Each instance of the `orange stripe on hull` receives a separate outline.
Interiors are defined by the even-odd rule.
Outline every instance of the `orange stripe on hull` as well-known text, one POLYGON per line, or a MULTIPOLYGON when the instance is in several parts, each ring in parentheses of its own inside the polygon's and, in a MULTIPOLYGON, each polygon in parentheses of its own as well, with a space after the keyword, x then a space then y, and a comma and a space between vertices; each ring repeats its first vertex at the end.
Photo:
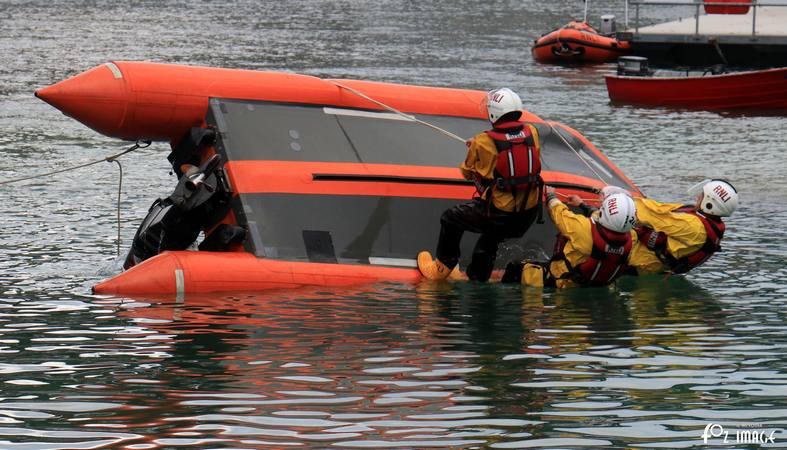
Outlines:
POLYGON ((118 275, 95 286, 92 290, 97 294, 120 295, 171 295, 231 291, 257 291, 305 286, 348 286, 382 281, 413 283, 421 279, 417 269, 377 266, 296 262, 259 258, 247 253, 225 253, 186 251, 175 251, 160 254, 118 275))
MULTIPOLYGON (((347 163, 327 163, 272 161, 231 161, 224 165, 235 193, 241 194, 272 193, 346 195, 393 196, 415 198, 442 198, 463 200, 470 199, 476 190, 473 185, 454 185, 449 183, 463 181, 456 168, 347 163), (324 181, 315 179, 315 175, 330 175, 407 177, 408 182, 362 181, 324 181)), ((547 184, 554 183, 562 183, 600 189, 605 185, 601 180, 561 172, 543 171, 542 176, 547 184)), ((586 145, 603 157, 603 155, 585 141, 586 145)), ((610 166, 617 174, 627 180, 621 172, 610 166)), ((558 189, 566 193, 571 189, 558 189)), ((636 189, 632 183, 630 189, 636 189)))
POLYGON ((420 198, 436 198, 469 199, 475 190, 473 186, 428 184, 409 184, 392 182, 336 181, 314 181, 314 174, 375 175, 397 177, 408 177, 428 179, 462 180, 458 168, 451 168, 373 164, 296 162, 282 161, 231 161, 224 165, 235 192, 240 194, 259 193, 278 193, 311 194, 393 196, 420 198))

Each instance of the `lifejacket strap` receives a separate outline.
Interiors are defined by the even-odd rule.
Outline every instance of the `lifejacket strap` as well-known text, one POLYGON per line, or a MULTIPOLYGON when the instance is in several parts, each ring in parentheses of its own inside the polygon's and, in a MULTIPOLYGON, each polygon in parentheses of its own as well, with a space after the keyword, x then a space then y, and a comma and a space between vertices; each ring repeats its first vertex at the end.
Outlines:
MULTIPOLYGON (((538 198, 536 207, 537 209, 537 216, 536 223, 540 224, 544 224, 543 211, 543 204, 544 188, 545 184, 543 180, 539 174, 537 182, 538 188, 538 198)), ((524 199, 523 202, 527 202, 527 199, 524 199)))

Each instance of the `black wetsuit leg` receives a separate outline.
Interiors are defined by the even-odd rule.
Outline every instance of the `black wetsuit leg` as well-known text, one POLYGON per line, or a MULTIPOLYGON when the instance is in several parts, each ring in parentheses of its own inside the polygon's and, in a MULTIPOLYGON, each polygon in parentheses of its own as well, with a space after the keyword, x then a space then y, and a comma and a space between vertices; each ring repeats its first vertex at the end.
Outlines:
POLYGON ((525 263, 523 262, 511 262, 507 264, 505 269, 504 274, 501 280, 502 283, 521 283, 522 277, 522 273, 525 263))
POLYGON ((492 221, 486 211, 487 206, 486 202, 479 199, 470 202, 455 205, 444 212, 441 217, 441 228, 435 257, 449 268, 455 267, 459 260, 461 239, 465 231, 480 233, 488 232, 492 226, 492 221))
POLYGON ((475 199, 471 202, 459 204, 445 211, 441 217, 441 229, 435 257, 449 268, 455 267, 459 260, 460 254, 460 242, 465 231, 481 234, 475 246, 471 262, 467 269, 467 274, 470 279, 480 281, 486 281, 490 278, 494 265, 498 248, 502 241, 509 238, 518 238, 524 235, 535 220, 537 213, 537 208, 533 208, 520 212, 514 213, 501 211, 481 199, 475 199))
POLYGON ((503 239, 499 234, 491 232, 489 233, 482 233, 475 245, 471 261, 467 268, 466 272, 469 279, 472 280, 485 282, 490 278, 494 265, 499 246, 503 239))
POLYGON ((490 213, 492 227, 481 235, 475 247, 471 262, 467 269, 467 275, 469 279, 479 281, 488 281, 494 266, 499 245, 506 239, 522 237, 533 223, 537 215, 537 208, 532 208, 521 212, 513 213, 498 210, 492 206, 490 213))

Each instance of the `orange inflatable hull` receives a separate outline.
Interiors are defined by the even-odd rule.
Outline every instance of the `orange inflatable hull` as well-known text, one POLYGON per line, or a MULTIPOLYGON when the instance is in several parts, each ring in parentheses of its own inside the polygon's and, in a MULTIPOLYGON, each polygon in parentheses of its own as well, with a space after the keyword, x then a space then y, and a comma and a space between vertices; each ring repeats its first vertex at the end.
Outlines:
POLYGON ((94 292, 100 294, 127 295, 150 295, 200 293, 228 291, 258 291, 274 289, 285 289, 303 286, 347 286, 384 281, 411 283, 417 282, 421 277, 417 269, 403 268, 281 261, 256 257, 244 252, 233 253, 190 251, 175 251, 160 254, 94 287, 94 292))
MULTIPOLYGON (((110 62, 36 92, 38 97, 100 133, 120 139, 169 141, 173 146, 193 127, 209 126, 209 118, 216 116, 217 99, 236 99, 248 103, 249 111, 275 107, 289 111, 304 109, 318 111, 322 118, 337 106, 350 112, 348 121, 384 108, 339 86, 337 82, 406 113, 451 117, 455 120, 475 119, 472 126, 483 126, 486 118, 479 106, 486 94, 481 91, 413 86, 353 80, 328 80, 297 74, 222 69, 139 62, 110 62)), ((448 165, 422 164, 407 160, 396 164, 392 154, 385 162, 335 160, 282 159, 266 154, 265 145, 248 150, 243 156, 231 157, 224 150, 223 169, 237 204, 221 222, 247 226, 245 202, 256 202, 263 209, 279 198, 291 211, 298 200, 312 198, 341 205, 347 199, 379 199, 379 204, 433 201, 452 205, 472 198, 475 188, 462 178, 456 166, 464 154, 464 146, 458 142, 444 149, 448 165)), ((119 295, 174 295, 229 291, 255 291, 303 286, 343 286, 382 281, 414 283, 420 279, 420 272, 393 256, 369 258, 368 264, 311 262, 287 257, 268 256, 262 246, 252 249, 244 241, 225 252, 171 251, 155 256, 94 287, 95 293, 119 295)), ((606 184, 589 174, 577 154, 576 170, 545 170, 542 177, 565 194, 577 194, 593 202, 592 190, 606 184)), ((577 131, 525 112, 522 119, 548 130, 562 127, 622 184, 639 196, 636 186, 577 131)), ((417 233, 427 223, 438 228, 440 211, 431 207, 418 211, 437 215, 424 223, 423 215, 395 237, 413 242, 408 233, 417 233)), ((291 226, 300 230, 332 230, 315 226, 313 220, 291 226)), ((554 229, 541 228, 538 240, 553 239, 554 229)), ((339 219, 353 211, 332 210, 327 214, 339 219)), ((203 160, 218 151, 209 146, 201 156, 203 160)), ((370 223, 369 230, 380 232, 366 215, 370 223)), ((562 145, 560 139, 554 138, 550 145, 562 145)), ((411 254, 398 248, 392 254, 411 254)), ((390 228, 391 222, 378 222, 390 228)))
MULTIPOLYGON (((210 97, 336 106, 377 110, 383 110, 380 106, 339 87, 337 83, 359 90, 368 96, 402 111, 417 113, 476 118, 486 118, 479 107, 486 93, 480 91, 403 85, 356 80, 329 80, 298 74, 188 66, 145 62, 114 61, 101 65, 48 87, 37 90, 35 95, 75 119, 102 134, 126 140, 178 141, 190 127, 199 126, 204 122, 210 97)), ((534 115, 527 113, 523 120, 542 121, 534 115)))
POLYGON ((565 26, 544 35, 535 41, 531 51, 536 61, 548 63, 599 63, 615 61, 618 57, 627 53, 630 48, 629 42, 621 42, 614 38, 601 35, 594 29, 584 22, 571 22, 565 26))

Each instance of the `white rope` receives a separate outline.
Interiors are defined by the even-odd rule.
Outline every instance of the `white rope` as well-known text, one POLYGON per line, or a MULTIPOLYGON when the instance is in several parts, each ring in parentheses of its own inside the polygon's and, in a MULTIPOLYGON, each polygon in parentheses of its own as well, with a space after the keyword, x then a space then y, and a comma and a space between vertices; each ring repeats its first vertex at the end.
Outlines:
POLYGON ((113 162, 117 163, 119 170, 119 177, 117 197, 117 256, 120 257, 121 245, 121 200, 122 190, 123 174, 123 170, 121 162, 117 159, 107 160, 107 162, 111 163, 113 162))
POLYGON ((377 105, 382 107, 409 120, 426 126, 444 134, 465 144, 466 140, 451 132, 430 123, 421 120, 413 116, 404 113, 396 109, 374 99, 352 88, 332 80, 325 80, 332 83, 338 87, 346 90, 377 105))
POLYGON ((118 164, 119 172, 119 178, 117 198, 117 255, 120 256, 121 242, 121 201, 123 174, 123 168, 118 158, 124 155, 140 148, 145 148, 151 145, 151 141, 137 141, 133 146, 119 153, 105 157, 101 159, 90 161, 85 163, 70 167, 53 171, 47 173, 27 176, 9 180, 0 181, 0 185, 5 185, 35 179, 41 178, 82 168, 97 164, 105 161, 110 163, 114 162, 118 164))
POLYGON ((599 181, 606 185, 610 184, 604 180, 600 175, 586 160, 568 141, 562 134, 558 132, 552 124, 546 121, 553 133, 558 135, 561 139, 577 156, 595 175, 599 181))
POLYGON ((116 159, 130 152, 141 148, 145 148, 150 145, 150 141, 141 141, 145 145, 140 145, 140 141, 137 141, 134 146, 127 149, 122 152, 99 159, 91 161, 81 164, 41 174, 27 176, 14 179, 0 181, 0 185, 10 184, 49 176, 75 170, 97 164, 101 162, 112 162, 116 159))
MULTIPOLYGON (((327 80, 335 85, 388 110, 405 118, 431 128, 464 143, 466 140, 448 131, 430 123, 426 122, 404 113, 392 107, 374 99, 354 89, 335 81, 327 80)), ((558 135, 561 139, 577 156, 596 176, 603 184, 608 184, 601 176, 566 139, 563 135, 556 130, 551 123, 544 121, 549 126, 553 133, 558 135)))

